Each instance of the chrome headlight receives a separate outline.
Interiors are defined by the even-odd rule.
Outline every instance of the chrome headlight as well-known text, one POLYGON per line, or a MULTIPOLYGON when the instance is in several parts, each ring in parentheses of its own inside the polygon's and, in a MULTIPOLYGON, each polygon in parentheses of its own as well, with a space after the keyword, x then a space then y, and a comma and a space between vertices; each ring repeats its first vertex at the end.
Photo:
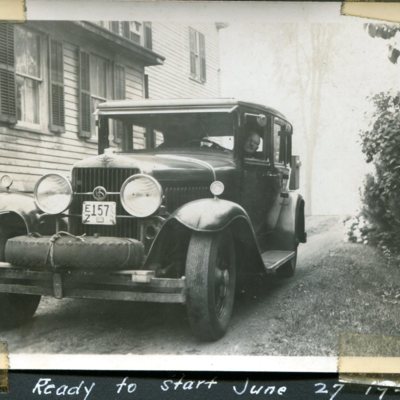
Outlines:
POLYGON ((152 215, 160 206, 162 202, 162 189, 160 184, 151 176, 143 174, 136 174, 126 179, 121 188, 120 197, 121 195, 121 202, 125 210, 130 214, 136 217, 146 217, 152 215))
POLYGON ((0 182, 0 186, 6 189, 9 189, 13 183, 13 179, 8 175, 6 174, 2 176, 1 175, 0 182))
POLYGON ((34 192, 34 196, 36 204, 43 212, 50 214, 58 214, 66 210, 71 203, 73 194, 72 187, 68 179, 58 174, 47 174, 40 178, 35 187, 34 192))

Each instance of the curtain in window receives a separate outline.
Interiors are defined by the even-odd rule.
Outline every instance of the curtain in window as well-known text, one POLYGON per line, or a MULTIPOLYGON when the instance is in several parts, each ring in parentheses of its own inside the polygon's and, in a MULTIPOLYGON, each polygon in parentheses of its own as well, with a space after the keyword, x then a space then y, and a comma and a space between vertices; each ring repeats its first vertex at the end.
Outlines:
POLYGON ((33 124, 40 124, 40 93, 42 81, 41 64, 41 42, 39 34, 28 30, 21 26, 14 26, 15 55, 15 67, 16 79, 17 99, 16 103, 17 111, 17 120, 33 124))

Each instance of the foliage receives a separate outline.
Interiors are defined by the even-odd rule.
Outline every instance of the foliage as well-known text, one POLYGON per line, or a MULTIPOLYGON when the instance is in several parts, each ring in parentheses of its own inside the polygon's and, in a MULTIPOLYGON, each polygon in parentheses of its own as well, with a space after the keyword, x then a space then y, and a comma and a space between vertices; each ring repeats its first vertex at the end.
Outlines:
POLYGON ((367 220, 361 215, 356 216, 348 218, 344 221, 345 231, 345 241, 356 243, 368 244, 368 235, 370 231, 371 226, 367 220))
MULTIPOLYGON (((381 38, 386 40, 390 40, 394 38, 399 31, 400 33, 400 26, 397 24, 385 24, 369 23, 364 25, 365 28, 369 35, 374 38, 381 38)), ((393 41, 388 46, 388 58, 392 63, 396 64, 400 55, 400 50, 398 42, 393 41)))
POLYGON ((361 133, 362 150, 368 163, 373 163, 375 172, 366 177, 362 194, 363 206, 361 215, 367 219, 369 223, 366 235, 370 242, 381 248, 386 252, 400 252, 400 93, 380 93, 372 97, 375 108, 370 128, 361 133))

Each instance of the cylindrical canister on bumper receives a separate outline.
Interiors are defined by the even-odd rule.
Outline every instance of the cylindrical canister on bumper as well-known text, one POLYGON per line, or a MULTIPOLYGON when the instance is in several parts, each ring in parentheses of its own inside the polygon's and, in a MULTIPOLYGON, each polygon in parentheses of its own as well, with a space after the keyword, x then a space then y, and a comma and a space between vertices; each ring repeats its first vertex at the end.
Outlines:
POLYGON ((124 270, 142 266, 144 258, 144 248, 142 243, 138 240, 127 238, 103 237, 77 237, 69 236, 56 235, 52 236, 39 237, 29 236, 19 236, 8 240, 6 244, 5 253, 5 260, 15 266, 34 269, 60 268, 73 269, 124 270))

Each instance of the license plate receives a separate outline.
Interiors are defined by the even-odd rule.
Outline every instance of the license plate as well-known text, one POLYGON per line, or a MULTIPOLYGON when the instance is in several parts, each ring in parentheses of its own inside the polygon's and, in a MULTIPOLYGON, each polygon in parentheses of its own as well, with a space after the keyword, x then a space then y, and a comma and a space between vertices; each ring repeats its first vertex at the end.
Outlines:
POLYGON ((103 225, 116 225, 116 204, 117 203, 113 202, 84 201, 82 207, 82 224, 103 225))

